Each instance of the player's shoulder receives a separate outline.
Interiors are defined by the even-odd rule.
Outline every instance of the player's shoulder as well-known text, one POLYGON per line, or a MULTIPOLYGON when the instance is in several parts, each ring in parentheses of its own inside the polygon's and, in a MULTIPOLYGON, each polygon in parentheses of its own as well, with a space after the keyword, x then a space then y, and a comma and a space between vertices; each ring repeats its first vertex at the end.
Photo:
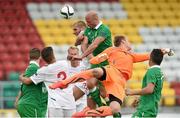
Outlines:
POLYGON ((107 50, 108 52, 116 49, 115 47, 109 47, 105 49, 105 53, 107 50))
POLYGON ((149 68, 148 71, 149 74, 156 74, 161 72, 161 70, 160 66, 153 66, 149 68))
POLYGON ((103 24, 99 27, 102 29, 106 31, 110 31, 109 27, 107 25, 103 24))
POLYGON ((67 65, 68 67, 68 61, 66 60, 60 60, 55 63, 58 65, 67 65))
POLYGON ((37 70, 37 73, 46 73, 47 71, 47 66, 45 66, 47 65, 43 66, 37 70))

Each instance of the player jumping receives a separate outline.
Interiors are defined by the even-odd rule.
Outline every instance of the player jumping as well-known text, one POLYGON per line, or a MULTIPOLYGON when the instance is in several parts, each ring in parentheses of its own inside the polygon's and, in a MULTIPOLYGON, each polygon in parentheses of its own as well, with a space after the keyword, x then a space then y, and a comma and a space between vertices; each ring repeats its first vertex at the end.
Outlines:
POLYGON ((120 109, 120 105, 121 105, 125 96, 125 89, 126 81, 130 79, 132 75, 133 63, 145 61, 149 59, 149 54, 138 54, 130 52, 131 51, 131 47, 129 42, 127 38, 123 36, 116 36, 114 42, 115 47, 111 47, 105 50, 97 56, 93 57, 90 61, 91 64, 97 64, 103 62, 103 61, 108 60, 109 64, 108 66, 87 70, 75 75, 70 78, 60 82, 51 85, 50 88, 63 88, 67 87, 67 85, 74 82, 87 80, 95 77, 96 78, 102 82, 109 96, 110 101, 110 105, 108 106, 104 106, 100 107, 95 110, 84 109, 86 110, 77 113, 72 116, 106 116, 111 115, 115 113, 119 113, 120 109))

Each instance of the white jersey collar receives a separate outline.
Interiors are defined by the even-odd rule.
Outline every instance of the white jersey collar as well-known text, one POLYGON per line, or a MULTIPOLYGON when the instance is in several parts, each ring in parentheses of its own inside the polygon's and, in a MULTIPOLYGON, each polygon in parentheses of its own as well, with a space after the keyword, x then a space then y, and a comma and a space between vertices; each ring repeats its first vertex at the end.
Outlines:
POLYGON ((102 21, 99 21, 99 24, 93 29, 97 29, 96 30, 102 25, 102 21))
POLYGON ((160 68, 160 66, 159 65, 154 65, 150 67, 150 69, 153 68, 158 67, 156 68, 160 68))
POLYGON ((30 64, 34 64, 38 66, 39 68, 39 64, 35 61, 31 60, 30 63, 30 64))

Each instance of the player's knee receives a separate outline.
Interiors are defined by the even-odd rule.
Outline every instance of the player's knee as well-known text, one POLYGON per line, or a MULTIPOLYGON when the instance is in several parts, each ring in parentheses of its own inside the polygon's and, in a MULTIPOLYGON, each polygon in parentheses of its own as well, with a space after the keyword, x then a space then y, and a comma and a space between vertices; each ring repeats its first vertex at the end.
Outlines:
POLYGON ((103 75, 103 70, 100 68, 96 68, 92 70, 93 76, 96 78, 101 78, 103 75))
POLYGON ((112 101, 109 106, 111 107, 109 108, 111 108, 113 113, 117 113, 120 112, 121 108, 120 104, 118 104, 120 103, 116 101, 112 101))
POLYGON ((95 78, 91 78, 93 79, 88 79, 87 82, 87 88, 89 89, 93 89, 97 84, 97 79, 95 78))

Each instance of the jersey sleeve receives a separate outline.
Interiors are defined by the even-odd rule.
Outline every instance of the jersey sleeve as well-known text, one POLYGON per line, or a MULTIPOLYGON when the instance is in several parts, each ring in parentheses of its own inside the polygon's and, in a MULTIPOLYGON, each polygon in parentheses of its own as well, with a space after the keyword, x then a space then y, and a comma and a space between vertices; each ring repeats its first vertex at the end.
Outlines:
POLYGON ((136 63, 137 62, 141 62, 149 60, 150 56, 150 54, 148 53, 140 54, 136 53, 132 53, 131 55, 133 58, 133 62, 136 63))
POLYGON ((29 77, 33 75, 37 72, 38 68, 39 67, 32 66, 30 65, 26 70, 24 75, 26 76, 24 77, 29 77))
POLYGON ((91 61, 88 61, 92 64, 98 64, 105 61, 109 58, 108 55, 108 50, 107 49, 105 50, 96 56, 89 60, 91 61))
POLYGON ((149 70, 147 74, 147 84, 151 83, 155 84, 157 80, 156 77, 155 73, 151 70, 149 70))
POLYGON ((110 32, 106 29, 102 29, 102 31, 101 29, 97 35, 97 37, 102 37, 106 39, 107 38, 109 33, 107 32, 110 32))
POLYGON ((37 85, 39 83, 44 81, 45 79, 45 75, 41 69, 40 69, 37 71, 38 72, 29 78, 33 81, 33 83, 37 85))

